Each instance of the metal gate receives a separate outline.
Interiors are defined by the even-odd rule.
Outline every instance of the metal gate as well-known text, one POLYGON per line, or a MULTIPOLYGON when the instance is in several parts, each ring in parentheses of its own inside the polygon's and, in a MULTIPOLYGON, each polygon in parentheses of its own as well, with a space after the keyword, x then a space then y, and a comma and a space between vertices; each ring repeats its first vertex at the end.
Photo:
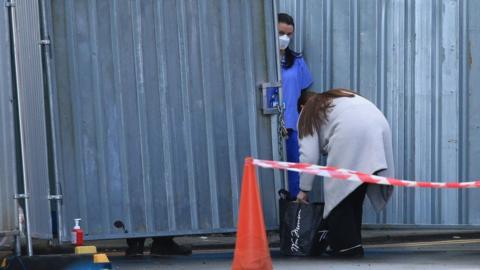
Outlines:
MULTIPOLYGON (((46 1, 47 36, 51 38, 51 56, 46 75, 51 95, 51 110, 54 142, 55 178, 63 199, 59 213, 61 241, 67 241, 74 218, 81 218, 87 239, 101 239, 143 236, 193 234, 235 231, 243 163, 246 156, 278 159, 277 116, 262 115, 259 83, 276 80, 275 33, 273 1, 214 1, 191 0, 173 1, 54 1, 46 1), (114 228, 113 223, 118 220, 124 223, 128 232, 114 228)), ((267 228, 277 228, 276 192, 282 185, 280 174, 262 170, 259 174, 267 228)))
MULTIPOLYGON (((355 89, 375 102, 385 113, 392 127, 397 174, 402 179, 442 181, 468 181, 480 178, 480 167, 476 165, 480 156, 480 117, 478 111, 480 107, 480 69, 478 63, 480 36, 480 20, 476 13, 480 6, 480 2, 473 0, 319 0, 280 0, 280 10, 292 14, 298 23, 295 40, 297 50, 303 50, 314 77, 314 89, 320 91, 334 87, 343 87, 355 89)), ((364 219, 367 223, 388 224, 443 225, 480 225, 480 190, 436 190, 397 188, 387 210, 377 216, 369 206, 364 219)))

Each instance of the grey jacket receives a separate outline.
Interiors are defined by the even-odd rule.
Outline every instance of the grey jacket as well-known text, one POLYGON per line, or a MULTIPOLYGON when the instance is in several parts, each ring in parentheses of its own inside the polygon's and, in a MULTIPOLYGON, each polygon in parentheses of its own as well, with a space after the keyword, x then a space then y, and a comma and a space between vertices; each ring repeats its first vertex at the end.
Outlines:
MULTIPOLYGON (((316 164, 321 154, 327 155, 327 166, 348 169, 369 174, 377 174, 383 176, 393 177, 394 173, 393 150, 391 132, 389 125, 382 112, 371 102, 360 96, 351 97, 335 98, 332 103, 334 106, 328 114, 328 121, 315 134, 299 139, 300 153, 300 162, 316 164)), ((350 181, 342 181, 326 178, 324 182, 325 200, 324 218, 326 218, 334 207, 338 205, 342 200, 358 187, 362 183, 350 181)), ((388 201, 393 191, 393 187, 380 185, 369 185, 367 189, 367 195, 375 209, 379 211, 383 209, 388 201)), ((307 174, 302 174, 300 178, 300 189, 307 191, 311 190, 314 176, 307 174)))

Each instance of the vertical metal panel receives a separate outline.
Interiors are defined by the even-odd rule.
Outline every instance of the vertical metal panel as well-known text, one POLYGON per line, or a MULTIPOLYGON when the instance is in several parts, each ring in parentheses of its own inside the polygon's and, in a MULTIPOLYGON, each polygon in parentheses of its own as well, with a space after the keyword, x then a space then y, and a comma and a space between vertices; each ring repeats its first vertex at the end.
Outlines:
MULTIPOLYGON (((295 25, 295 32, 301 31, 305 31, 306 27, 308 27, 308 23, 305 22, 307 18, 305 12, 305 1, 283 1, 275 0, 279 2, 279 12, 284 12, 288 10, 289 15, 294 19, 295 25)), ((303 35, 295 35, 290 46, 292 48, 295 50, 298 50, 303 47, 303 38, 302 40, 303 35)))
MULTIPOLYGON (((54 125, 59 136, 58 153, 59 169, 57 177, 61 183, 64 200, 60 213, 65 221, 62 241, 67 240, 73 218, 80 217, 88 239, 218 232, 235 230, 244 157, 251 155, 271 159, 276 150, 275 117, 264 116, 259 109, 259 83, 275 79, 275 62, 267 51, 271 46, 266 41, 274 32, 271 1, 204 1, 196 0, 174 1, 56 1, 51 1, 53 49, 54 55, 56 106, 52 109, 60 116, 54 125), (114 220, 123 220, 128 230, 128 234, 113 227, 114 220)), ((272 171, 263 170, 259 172, 267 227, 277 226, 276 193, 278 187, 272 171)))
MULTIPOLYGON (((49 181, 45 109, 42 64, 40 42, 40 28, 39 7, 37 1, 17 1, 14 10, 14 39, 18 103, 22 156, 23 176, 26 181, 25 191, 30 197, 30 206, 31 212, 29 216, 31 227, 31 236, 41 238, 52 238, 50 203, 48 199, 49 191, 49 181)), ((28 205, 25 213, 28 215, 28 205)))
MULTIPOLYGON (((304 14, 304 27, 296 30, 297 50, 303 51, 314 75, 314 90, 323 91, 331 87, 348 87, 356 90, 376 103, 386 115, 391 125, 393 133, 397 178, 433 181, 467 181, 480 177, 480 172, 475 162, 480 156, 480 119, 477 115, 480 102, 480 93, 476 90, 480 85, 476 59, 480 22, 474 12, 479 8, 477 1, 459 0, 341 0, 308 1, 280 0, 281 5, 287 13, 304 14)), ((386 210, 377 216, 368 204, 365 215, 365 222, 382 224, 455 225, 480 225, 480 212, 476 210, 478 203, 478 190, 440 190, 396 188, 394 195, 386 210)))
MULTIPOLYGON (((474 12, 480 8, 480 2, 476 1, 461 1, 461 11, 462 39, 467 41, 462 44, 461 64, 462 70, 462 81, 461 86, 463 91, 462 106, 460 107, 463 117, 460 123, 462 127, 461 131, 462 137, 461 142, 467 146, 461 148, 462 158, 463 175, 468 178, 480 176, 480 166, 477 165, 480 158, 480 114, 477 112, 480 107, 480 91, 477 89, 480 84, 480 62, 476 61, 480 58, 480 18, 474 12)), ((470 190, 463 194, 465 198, 465 204, 463 209, 464 221, 475 224, 480 224, 480 209, 478 208, 480 197, 480 190, 470 190)))
POLYGON ((16 229, 15 212, 15 205, 14 196, 16 189, 15 185, 17 180, 16 165, 14 122, 12 74, 12 70, 10 48, 10 33, 8 17, 8 8, 1 7, 0 10, 0 232, 12 231, 16 229))

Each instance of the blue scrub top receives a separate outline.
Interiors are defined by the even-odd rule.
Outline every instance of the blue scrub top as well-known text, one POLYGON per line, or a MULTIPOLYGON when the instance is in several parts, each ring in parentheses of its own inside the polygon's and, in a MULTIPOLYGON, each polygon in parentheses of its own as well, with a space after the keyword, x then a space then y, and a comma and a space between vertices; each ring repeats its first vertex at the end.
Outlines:
POLYGON ((282 79, 283 95, 283 99, 285 106, 285 122, 286 128, 290 129, 297 130, 297 123, 299 116, 297 109, 297 102, 301 94, 301 92, 307 88, 313 83, 310 72, 302 56, 298 56, 295 60, 294 64, 290 68, 286 69, 282 64, 282 79))

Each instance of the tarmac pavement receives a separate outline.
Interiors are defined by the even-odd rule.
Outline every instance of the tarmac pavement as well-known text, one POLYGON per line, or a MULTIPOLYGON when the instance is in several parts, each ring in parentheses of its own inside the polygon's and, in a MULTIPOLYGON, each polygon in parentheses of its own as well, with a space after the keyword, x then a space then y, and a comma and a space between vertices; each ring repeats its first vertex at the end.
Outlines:
MULTIPOLYGON (((363 235, 365 250, 365 257, 361 259, 348 260, 331 258, 326 256, 314 258, 285 257, 281 255, 278 249, 278 235, 274 233, 269 233, 269 238, 274 269, 387 269, 391 270, 398 269, 480 269, 480 232, 474 229, 460 230, 423 230, 419 229, 389 230, 373 229, 375 230, 364 230, 363 235)), ((174 270, 185 269, 230 269, 235 239, 234 235, 212 235, 208 236, 193 236, 176 238, 177 242, 192 246, 194 251, 192 256, 168 256, 156 257, 148 255, 148 248, 143 257, 129 258, 123 256, 126 245, 123 239, 117 240, 86 242, 96 245, 99 250, 108 254, 114 269, 149 269, 170 269, 174 270)), ((51 248, 43 241, 35 241, 35 254, 69 253, 74 249, 67 245, 51 248)), ((10 253, 5 251, 0 252, 0 258, 10 253)))
MULTIPOLYGON (((304 270, 313 269, 385 269, 393 270, 400 269, 480 269, 480 239, 456 239, 447 240, 420 242, 411 242, 392 244, 365 245, 365 257, 360 259, 337 259, 328 257, 310 258, 288 257, 282 256, 277 247, 271 251, 274 269, 300 269, 304 270)), ((114 269, 130 270, 137 269, 169 269, 173 270, 188 269, 206 269, 210 270, 221 269, 230 269, 233 256, 233 250, 205 250, 196 252, 191 256, 165 256, 161 257, 145 256, 137 258, 127 258, 120 254, 110 254, 114 269)))

